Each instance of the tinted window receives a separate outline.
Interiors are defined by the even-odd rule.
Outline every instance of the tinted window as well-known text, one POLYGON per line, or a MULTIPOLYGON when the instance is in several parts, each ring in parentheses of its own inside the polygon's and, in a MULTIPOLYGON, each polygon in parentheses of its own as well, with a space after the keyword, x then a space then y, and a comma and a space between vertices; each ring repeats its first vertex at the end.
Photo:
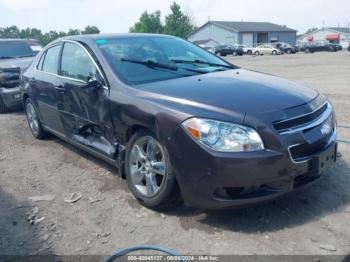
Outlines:
POLYGON ((9 58, 18 57, 35 56, 42 48, 40 44, 36 41, 15 41, 11 40, 13 41, 0 41, 0 58, 9 58))
POLYGON ((217 66, 211 66, 207 64, 199 63, 190 63, 193 61, 199 60, 226 66, 230 66, 214 55, 193 44, 178 38, 159 36, 152 37, 134 37, 128 38, 100 39, 96 41, 97 44, 116 74, 121 80, 130 84, 138 84, 177 78, 194 75, 201 73, 208 73, 217 70, 225 70, 228 68, 217 66), (147 62, 152 62, 165 65, 175 66, 178 70, 172 70, 165 68, 154 67, 126 61, 126 59, 147 62), (176 60, 184 60, 189 62, 178 63, 176 60), (193 70, 200 71, 195 73, 193 70))
POLYGON ((61 75, 64 76, 81 80, 87 81, 91 77, 96 76, 97 71, 95 66, 91 59, 88 55, 84 49, 77 45, 72 43, 65 43, 62 55, 61 70, 61 75))
POLYGON ((62 45, 57 45, 55 46, 50 48, 46 51, 46 55, 45 55, 42 67, 42 70, 46 72, 57 74, 58 70, 58 62, 61 46, 62 45))
POLYGON ((37 68, 38 70, 42 70, 43 64, 43 62, 45 58, 46 52, 41 56, 39 63, 38 62, 37 68))

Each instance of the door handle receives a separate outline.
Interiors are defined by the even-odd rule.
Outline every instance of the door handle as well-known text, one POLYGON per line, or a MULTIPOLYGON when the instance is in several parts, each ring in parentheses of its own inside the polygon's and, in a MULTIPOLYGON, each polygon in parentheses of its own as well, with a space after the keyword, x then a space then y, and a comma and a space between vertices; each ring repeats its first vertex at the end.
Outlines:
POLYGON ((61 91, 65 91, 66 89, 61 85, 57 85, 59 86, 54 86, 54 88, 61 91))

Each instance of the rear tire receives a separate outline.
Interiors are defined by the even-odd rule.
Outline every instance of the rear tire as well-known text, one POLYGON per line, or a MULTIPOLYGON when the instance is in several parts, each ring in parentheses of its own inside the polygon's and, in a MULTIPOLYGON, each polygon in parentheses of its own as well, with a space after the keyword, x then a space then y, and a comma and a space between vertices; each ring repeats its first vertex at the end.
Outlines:
POLYGON ((252 50, 248 50, 247 53, 248 55, 252 55, 252 50))
POLYGON ((4 113, 7 112, 7 109, 1 97, 0 98, 0 113, 4 113))
POLYGON ((137 132, 132 136, 126 148, 125 167, 126 179, 130 190, 138 201, 143 205, 152 209, 160 209, 175 205, 181 202, 181 194, 176 179, 174 170, 170 162, 168 152, 164 145, 150 132, 144 129, 137 132))
POLYGON ((235 50, 233 53, 233 56, 237 56, 238 54, 235 50))
POLYGON ((27 98, 25 102, 25 106, 24 108, 28 124, 31 131, 34 137, 38 139, 43 139, 47 137, 49 135, 48 134, 43 128, 37 113, 37 111, 34 105, 34 104, 30 98, 27 98))
POLYGON ((287 52, 285 53, 290 54, 292 53, 292 50, 291 49, 287 49, 287 52))

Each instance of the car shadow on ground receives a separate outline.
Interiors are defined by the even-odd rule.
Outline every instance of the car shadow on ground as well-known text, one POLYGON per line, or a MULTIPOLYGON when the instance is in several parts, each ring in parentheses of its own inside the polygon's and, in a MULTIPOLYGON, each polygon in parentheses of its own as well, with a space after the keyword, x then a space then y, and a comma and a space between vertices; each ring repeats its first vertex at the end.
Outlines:
MULTIPOLYGON (((19 256, 22 255, 27 255, 48 254, 51 252, 50 247, 47 242, 40 233, 41 224, 31 225, 28 220, 28 213, 30 213, 33 208, 30 203, 19 201, 13 198, 13 196, 7 193, 0 187, 0 200, 1 198, 0 207, 0 260, 3 261, 12 261, 13 255, 19 256), (8 257, 1 257, 2 256, 10 256, 8 257)), ((40 210, 38 214, 40 216, 40 210)))
POLYGON ((346 161, 340 158, 337 163, 329 170, 314 184, 301 189, 274 201, 239 209, 211 211, 202 211, 182 206, 177 207, 166 211, 165 214, 180 217, 180 223, 183 228, 187 229, 196 228, 203 231, 212 232, 227 230, 238 232, 255 233, 271 232, 301 225, 319 219, 328 214, 337 212, 341 212, 350 204, 350 166, 346 161))
MULTIPOLYGON (((287 228, 291 228, 321 218, 326 215, 331 213, 340 212, 350 204, 350 165, 343 158, 339 158, 336 164, 330 169, 317 181, 312 185, 297 190, 279 199, 261 204, 238 209, 207 211, 191 208, 181 205, 161 211, 166 215, 179 217, 181 226, 186 229, 196 228, 208 232, 212 232, 228 230, 239 232, 256 233, 271 232, 287 228)), ((109 171, 114 174, 118 174, 118 169, 91 155, 53 136, 53 140, 59 144, 94 163, 98 166, 109 171)), ((132 198, 133 207, 138 206, 137 201, 132 198)))

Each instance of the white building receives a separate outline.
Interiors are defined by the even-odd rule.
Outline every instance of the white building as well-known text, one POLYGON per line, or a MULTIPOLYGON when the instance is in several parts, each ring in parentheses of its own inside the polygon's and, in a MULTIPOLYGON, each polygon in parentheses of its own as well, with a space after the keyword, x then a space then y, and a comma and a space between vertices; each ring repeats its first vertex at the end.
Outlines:
POLYGON ((320 29, 319 29, 304 35, 298 38, 298 42, 300 43, 304 43, 308 42, 317 41, 327 40, 332 42, 342 44, 343 48, 347 48, 349 46, 350 38, 350 28, 338 27, 328 27, 320 29))
POLYGON ((201 43, 208 42, 208 44, 242 44, 252 46, 263 43, 280 42, 286 42, 294 45, 296 42, 296 30, 288 28, 284 26, 266 22, 247 22, 225 21, 209 21, 188 35, 187 38, 190 42, 201 43))

